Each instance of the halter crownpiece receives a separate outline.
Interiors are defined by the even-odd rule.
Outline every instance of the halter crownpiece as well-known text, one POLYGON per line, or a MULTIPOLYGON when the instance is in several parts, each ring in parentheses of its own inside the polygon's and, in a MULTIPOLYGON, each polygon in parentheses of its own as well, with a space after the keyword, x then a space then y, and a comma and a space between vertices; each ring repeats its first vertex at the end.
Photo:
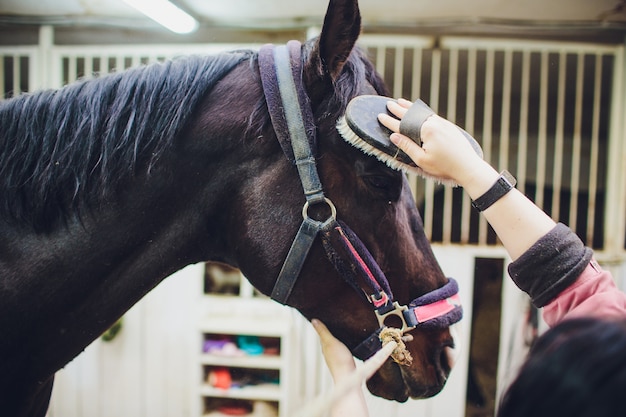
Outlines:
POLYGON ((407 307, 394 301, 389 282, 369 251, 355 233, 344 223, 337 220, 335 206, 324 194, 317 170, 312 148, 316 143, 312 109, 302 84, 301 49, 299 41, 291 41, 284 46, 265 45, 259 52, 259 67, 263 89, 273 126, 285 155, 297 168, 306 200, 302 210, 303 220, 284 262, 271 295, 274 300, 286 304, 316 236, 320 234, 328 258, 345 281, 355 289, 368 302, 372 304, 380 326, 371 336, 353 350, 353 354, 360 359, 368 358, 382 347, 379 335, 387 326, 387 320, 395 315, 402 323, 399 329, 401 334, 417 327, 444 328, 460 320, 462 313, 456 281, 450 278, 447 284, 414 300, 407 307), (330 209, 330 217, 321 221, 308 217, 308 206, 314 204, 327 204, 330 209))

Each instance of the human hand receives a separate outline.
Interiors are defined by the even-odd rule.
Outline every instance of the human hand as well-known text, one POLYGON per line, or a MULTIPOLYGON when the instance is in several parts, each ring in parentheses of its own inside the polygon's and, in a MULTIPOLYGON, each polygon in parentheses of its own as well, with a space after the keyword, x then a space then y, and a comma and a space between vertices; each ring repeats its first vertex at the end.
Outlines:
POLYGON ((356 368, 353 356, 349 349, 341 342, 333 336, 324 324, 317 319, 312 319, 311 322, 314 328, 319 335, 322 351, 327 365, 335 382, 336 383, 344 377, 352 373, 356 368))
MULTIPOLYGON (((390 136, 390 140, 403 151, 423 170, 431 176, 446 180, 451 180, 462 186, 472 178, 473 174, 477 169, 484 168, 487 163, 478 155, 459 127, 449 121, 434 114, 423 122, 420 133, 422 143, 421 147, 408 137, 399 133, 400 120, 386 114, 381 114, 377 117, 381 123, 394 132, 390 136)), ((401 120, 413 103, 403 98, 396 101, 390 101, 387 106, 390 112, 401 120)))

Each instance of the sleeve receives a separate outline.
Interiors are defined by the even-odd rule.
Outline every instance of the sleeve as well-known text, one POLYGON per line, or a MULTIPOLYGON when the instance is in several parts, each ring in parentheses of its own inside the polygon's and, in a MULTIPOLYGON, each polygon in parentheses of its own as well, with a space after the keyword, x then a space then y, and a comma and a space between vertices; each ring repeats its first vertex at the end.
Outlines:
POLYGON ((547 324, 551 327, 565 318, 583 317, 616 318, 626 318, 626 294, 618 289, 610 273, 603 270, 593 259, 577 280, 544 307, 543 312, 543 317, 547 324))
POLYGON ((530 296, 533 303, 536 307, 543 307, 551 301, 565 289, 575 282, 585 269, 592 258, 592 250, 585 247, 583 243, 574 232, 569 229, 565 224, 559 223, 549 232, 540 239, 514 262, 509 265, 509 274, 516 285, 530 296))

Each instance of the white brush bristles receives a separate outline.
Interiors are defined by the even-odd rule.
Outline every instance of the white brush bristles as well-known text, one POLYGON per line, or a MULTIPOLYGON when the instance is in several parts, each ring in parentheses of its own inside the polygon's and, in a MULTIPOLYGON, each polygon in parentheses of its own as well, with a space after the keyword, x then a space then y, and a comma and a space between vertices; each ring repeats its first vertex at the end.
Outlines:
POLYGON ((407 173, 413 173, 428 179, 434 180, 440 183, 453 186, 457 185, 456 183, 433 176, 426 173, 419 167, 409 165, 398 160, 392 155, 378 149, 366 142, 351 129, 346 120, 345 116, 341 116, 337 122, 336 128, 344 140, 363 152, 368 155, 376 157, 379 161, 383 162, 392 169, 407 173))

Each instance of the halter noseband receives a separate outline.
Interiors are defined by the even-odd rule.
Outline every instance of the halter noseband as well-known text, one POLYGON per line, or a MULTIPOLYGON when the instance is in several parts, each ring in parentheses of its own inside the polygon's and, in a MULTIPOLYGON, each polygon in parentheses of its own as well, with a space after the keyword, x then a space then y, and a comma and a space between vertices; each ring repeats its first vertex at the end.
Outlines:
POLYGON ((387 278, 363 243, 349 227, 337 219, 335 206, 324 194, 312 150, 316 144, 316 129, 309 99, 302 84, 301 44, 297 41, 290 41, 284 46, 266 45, 260 49, 258 58, 262 84, 272 124, 284 153, 297 168, 306 200, 302 210, 303 221, 290 248, 273 289, 271 297, 282 304, 286 304, 316 236, 320 234, 328 258, 346 282, 373 305, 380 328, 353 350, 353 354, 360 359, 367 359, 382 347, 378 335, 392 315, 401 321, 400 329, 404 333, 417 327, 426 328, 444 328, 462 319, 462 310, 456 281, 450 277, 447 284, 414 300, 408 306, 395 303, 387 278), (330 210, 329 218, 319 221, 308 216, 308 207, 324 203, 330 210))

